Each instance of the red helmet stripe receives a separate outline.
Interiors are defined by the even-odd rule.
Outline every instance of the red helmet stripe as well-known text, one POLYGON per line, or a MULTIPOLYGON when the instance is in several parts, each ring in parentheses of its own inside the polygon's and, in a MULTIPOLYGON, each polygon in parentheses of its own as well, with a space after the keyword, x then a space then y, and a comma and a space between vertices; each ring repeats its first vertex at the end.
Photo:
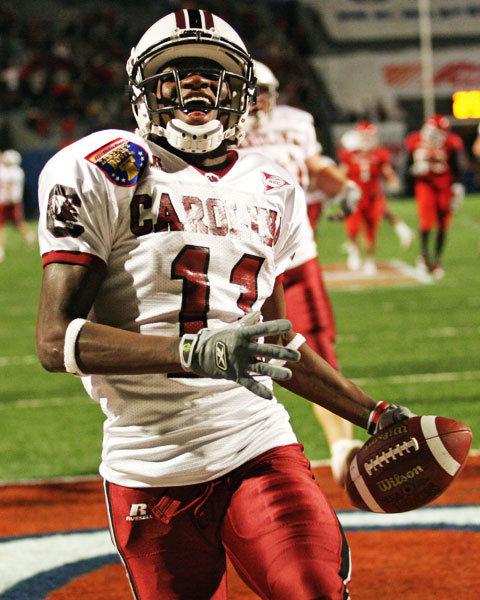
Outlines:
POLYGON ((199 12, 201 12, 204 18, 205 26, 206 29, 209 29, 214 28, 214 22, 212 14, 208 11, 203 10, 199 12))
POLYGON ((186 23, 184 10, 180 10, 175 12, 176 26, 181 29, 185 29, 186 27, 186 23))

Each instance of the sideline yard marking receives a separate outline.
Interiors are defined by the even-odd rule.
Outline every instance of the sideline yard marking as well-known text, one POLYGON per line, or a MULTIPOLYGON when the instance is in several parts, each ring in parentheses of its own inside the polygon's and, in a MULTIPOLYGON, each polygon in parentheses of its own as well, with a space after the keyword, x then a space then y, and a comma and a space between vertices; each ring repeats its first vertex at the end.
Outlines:
POLYGON ((23 356, 0 356, 0 367, 8 367, 13 366, 26 365, 39 364, 39 361, 36 355, 25 355, 23 356))
POLYGON ((22 409, 27 408, 41 408, 51 406, 59 406, 69 404, 73 401, 79 401, 88 400, 88 396, 86 394, 80 396, 78 395, 66 397, 39 398, 29 399, 22 399, 9 402, 0 403, 0 410, 9 410, 13 408, 18 408, 22 409))
POLYGON ((427 373, 395 375, 391 375, 375 377, 356 378, 352 378, 353 382, 360 386, 379 382, 393 384, 445 382, 462 381, 471 381, 480 380, 480 370, 455 372, 433 373, 427 373))
POLYGON ((425 273, 402 261, 396 260, 382 261, 377 264, 377 273, 374 275, 367 275, 361 271, 349 271, 344 263, 338 263, 322 265, 322 269, 327 288, 338 290, 351 291, 365 290, 380 287, 391 287, 416 284, 430 284, 434 281, 430 274, 425 273))

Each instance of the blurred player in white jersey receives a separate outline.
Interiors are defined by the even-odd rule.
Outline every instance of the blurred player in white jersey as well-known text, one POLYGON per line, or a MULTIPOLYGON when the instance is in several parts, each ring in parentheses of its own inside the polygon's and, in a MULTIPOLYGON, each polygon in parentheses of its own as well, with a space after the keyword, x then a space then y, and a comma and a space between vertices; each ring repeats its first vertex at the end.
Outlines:
MULTIPOLYGON (((310 190, 307 198, 309 223, 305 218, 303 241, 285 274, 283 283, 285 292, 287 318, 291 321, 294 329, 304 335, 308 344, 334 368, 339 369, 334 345, 335 341, 335 320, 318 259, 314 232, 324 203, 343 201, 345 212, 352 212, 359 192, 345 176, 331 159, 321 154, 321 147, 317 139, 312 116, 305 111, 286 105, 276 105, 279 83, 272 71, 262 63, 256 60, 255 68, 258 90, 256 104, 250 109, 246 139, 241 143, 245 151, 258 151, 280 164, 297 180, 304 190, 310 190)), ((350 460, 361 445, 360 441, 353 438, 353 428, 351 423, 317 405, 313 405, 314 414, 324 430, 331 455, 332 472, 338 484, 343 485, 350 460)))
POLYGON ((21 157, 20 153, 12 149, 8 149, 0 154, 0 262, 4 260, 5 256, 6 234, 6 225, 10 220, 20 233, 29 247, 33 244, 35 237, 33 233, 29 228, 24 219, 23 206, 24 180, 24 172, 21 166, 21 157))
POLYGON ((408 409, 373 400, 314 353, 284 318, 283 274, 301 243, 305 216, 304 194, 289 174, 260 154, 238 154, 231 146, 241 140, 248 106, 254 95, 253 63, 239 35, 224 21, 204 10, 185 9, 169 14, 150 27, 133 50, 127 65, 133 109, 138 125, 137 135, 123 130, 98 131, 65 148, 51 159, 40 176, 40 242, 44 271, 37 327, 37 352, 46 370, 79 374, 89 394, 99 402, 106 416, 101 466, 112 537, 127 572, 134 597, 143 600, 226 600, 226 554, 245 581, 260 597, 272 599, 348 598, 349 551, 338 520, 314 479, 282 405, 272 395, 272 380, 373 432, 410 415, 408 409))

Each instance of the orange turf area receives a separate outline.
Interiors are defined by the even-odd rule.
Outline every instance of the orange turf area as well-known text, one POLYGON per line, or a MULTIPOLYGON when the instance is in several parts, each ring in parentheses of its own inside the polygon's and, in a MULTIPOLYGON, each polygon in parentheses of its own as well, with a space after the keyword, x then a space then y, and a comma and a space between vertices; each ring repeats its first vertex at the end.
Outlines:
MULTIPOLYGON (((478 568, 478 557, 480 553, 480 536, 478 532, 431 530, 402 530, 398 531, 363 531, 347 532, 353 556, 353 576, 350 588, 353 600, 375 600, 381 598, 392 600, 475 600, 480 586, 480 572, 478 568)), ((102 486, 100 480, 75 483, 48 483, 37 485, 19 485, 0 487, 0 536, 6 537, 67 530, 103 528, 107 526, 102 486)), ((48 600, 127 600, 131 598, 126 578, 120 564, 113 564, 79 577, 48 595, 48 600)), ((466 467, 458 479, 435 504, 480 504, 480 457, 470 457, 466 467)), ((317 480, 337 510, 351 508, 344 492, 335 485, 327 468, 315 469, 317 480)), ((253 600, 258 597, 247 589, 233 570, 229 568, 229 600, 253 600)))

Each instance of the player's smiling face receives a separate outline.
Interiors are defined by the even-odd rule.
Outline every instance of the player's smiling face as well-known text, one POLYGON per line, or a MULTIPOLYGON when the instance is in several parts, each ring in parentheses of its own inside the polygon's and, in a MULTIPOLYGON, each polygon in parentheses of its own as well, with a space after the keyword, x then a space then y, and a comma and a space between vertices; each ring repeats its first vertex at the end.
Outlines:
MULTIPOLYGON (((224 104, 231 96, 230 88, 226 82, 221 83, 221 67, 212 61, 199 58, 186 58, 173 61, 164 69, 164 73, 171 73, 171 78, 167 75, 159 80, 156 91, 159 102, 165 105, 181 102, 184 108, 173 110, 173 116, 191 125, 202 125, 214 119, 219 119, 222 123, 227 120, 228 115, 214 108, 218 100, 220 104, 224 104), (178 85, 174 75, 174 68, 178 74, 178 85)), ((171 117, 167 115, 161 115, 166 123, 171 117)))

